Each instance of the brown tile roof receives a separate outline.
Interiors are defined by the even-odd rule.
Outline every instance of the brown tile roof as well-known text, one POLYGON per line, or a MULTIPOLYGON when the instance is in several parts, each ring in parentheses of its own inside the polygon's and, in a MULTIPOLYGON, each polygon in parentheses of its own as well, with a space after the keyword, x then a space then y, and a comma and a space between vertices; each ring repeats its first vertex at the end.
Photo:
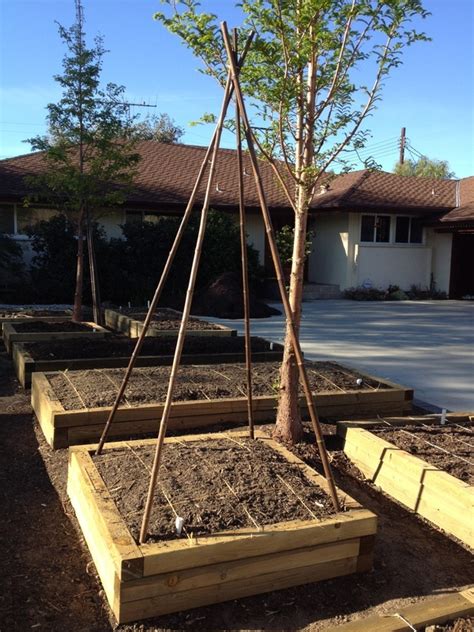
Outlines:
MULTIPOLYGON (((456 181, 395 175, 387 172, 361 170, 337 176, 330 181, 328 190, 316 196, 312 206, 315 211, 327 209, 342 209, 367 210, 371 209, 398 210, 402 209, 430 213, 452 210, 456 205, 456 181)), ((141 141, 137 148, 142 157, 133 190, 129 196, 127 204, 160 208, 180 208, 187 203, 207 147, 178 144, 173 145, 158 143, 154 141, 141 141)), ((39 173, 45 165, 42 153, 34 153, 0 161, 0 197, 16 199, 26 196, 28 189, 24 180, 25 175, 39 173)), ((211 206, 236 208, 238 198, 238 186, 235 150, 220 149, 215 181, 211 198, 211 206)), ((274 208, 289 208, 286 198, 269 165, 261 161, 261 172, 269 207, 274 208)), ((258 207, 258 202, 254 181, 248 156, 244 156, 245 173, 250 175, 244 178, 247 207, 258 207)), ((467 178, 461 182, 461 197, 467 199, 474 189, 474 178, 467 178)), ((203 182, 198 197, 198 202, 203 200, 205 186, 203 182)))
POLYGON ((441 218, 441 222, 445 223, 474 222, 474 175, 463 179, 459 181, 459 206, 449 212, 441 218))
POLYGON ((410 176, 399 176, 395 174, 381 171, 362 170, 338 176, 330 182, 328 191, 316 196, 313 205, 317 208, 333 208, 386 209, 386 210, 403 208, 407 210, 412 209, 418 212, 432 212, 436 210, 451 209, 455 204, 456 181, 452 180, 443 180, 410 176))
MULTIPOLYGON (((137 151, 142 157, 132 191, 127 197, 128 205, 169 206, 177 205, 181 207, 187 203, 206 152, 206 147, 177 144, 165 144, 152 141, 140 141, 137 146, 137 151)), ((5 197, 24 197, 29 191, 24 179, 25 175, 39 174, 44 167, 43 153, 33 153, 0 161, 0 196, 5 197)), ((211 205, 222 207, 236 207, 238 203, 238 186, 236 162, 236 154, 235 150, 221 149, 218 156, 216 173, 211 198, 211 205)), ((268 163, 260 161, 261 173, 269 206, 275 208, 289 206, 285 196, 268 163)), ((244 156, 245 173, 250 175, 244 178, 246 204, 250 207, 258 207, 258 200, 255 185, 248 156, 244 156)), ((199 191, 197 201, 203 201, 207 180, 205 176, 199 191)))

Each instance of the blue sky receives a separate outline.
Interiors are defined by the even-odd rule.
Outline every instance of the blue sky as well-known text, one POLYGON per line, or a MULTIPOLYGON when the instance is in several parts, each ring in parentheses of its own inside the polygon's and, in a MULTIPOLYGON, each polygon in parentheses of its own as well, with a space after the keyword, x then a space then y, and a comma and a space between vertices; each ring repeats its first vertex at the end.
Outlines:
MULTIPOLYGON (((474 49, 474 0, 425 0, 425 7, 433 14, 420 25, 434 41, 430 43, 419 43, 406 50, 403 66, 394 70, 387 81, 379 108, 366 124, 373 137, 369 144, 374 156, 384 169, 391 170, 397 159, 397 140, 402 126, 407 127, 407 136, 415 149, 433 158, 447 159, 458 178, 474 174, 474 49)), ((159 0, 83 0, 88 38, 98 33, 103 35, 108 53, 104 59, 103 80, 126 85, 128 100, 157 104, 156 112, 167 112, 187 131, 182 142, 206 145, 213 131, 210 126, 189 127, 189 122, 198 119, 203 112, 218 112, 223 93, 214 81, 198 72, 199 63, 177 38, 152 19, 153 13, 161 7, 159 0)), ((55 20, 68 27, 74 20, 74 0, 0 0, 0 158, 26 153, 30 150, 23 139, 45 132, 45 105, 61 97, 52 75, 60 72, 64 48, 58 36, 55 20)), ((238 25, 239 15, 232 0, 203 0, 202 5, 229 21, 229 26, 238 25)), ((224 145, 233 147, 230 135, 224 138, 224 145)))

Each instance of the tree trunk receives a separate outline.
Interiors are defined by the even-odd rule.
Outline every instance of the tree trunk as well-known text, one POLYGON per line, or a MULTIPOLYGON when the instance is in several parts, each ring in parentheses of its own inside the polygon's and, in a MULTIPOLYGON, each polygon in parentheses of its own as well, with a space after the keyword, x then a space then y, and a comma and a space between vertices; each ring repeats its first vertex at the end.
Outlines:
MULTIPOLYGON (((276 423, 273 434, 276 439, 293 444, 301 440, 303 433, 301 418, 298 402, 299 373, 289 332, 287 327, 285 340, 283 360, 280 372, 280 383, 279 402, 276 423)), ((297 335, 299 335, 301 316, 301 304, 302 300, 307 220, 307 207, 304 194, 300 198, 302 208, 298 208, 295 218, 295 228, 289 299, 297 335)))
POLYGON ((83 320, 83 313, 82 304, 83 288, 84 266, 84 243, 83 236, 84 214, 82 210, 81 210, 78 221, 77 238, 78 238, 77 247, 76 280, 74 299, 74 304, 72 318, 73 321, 80 322, 83 320))

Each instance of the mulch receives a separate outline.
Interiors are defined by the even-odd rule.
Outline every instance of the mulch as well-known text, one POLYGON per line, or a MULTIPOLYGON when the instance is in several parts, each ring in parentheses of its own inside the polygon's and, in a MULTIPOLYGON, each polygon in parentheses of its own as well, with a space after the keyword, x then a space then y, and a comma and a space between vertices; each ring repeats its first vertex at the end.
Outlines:
MULTIPOLYGON (((365 479, 343 454, 333 425, 323 425, 337 486, 378 516, 378 534, 376 539, 374 571, 269 593, 117 627, 106 604, 104 594, 66 493, 68 450, 50 450, 31 411, 29 397, 15 380, 11 362, 4 351, 0 351, 0 442, 2 446, 0 472, 0 629, 10 632, 33 630, 80 632, 168 632, 172 630, 283 630, 328 631, 348 621, 387 611, 401 611, 406 606, 433 595, 463 589, 474 582, 474 571, 471 552, 395 502, 385 497, 365 479)), ((305 425, 305 438, 293 451, 321 472, 309 425, 305 425)), ((470 629, 447 628, 442 632, 466 632, 470 629)))

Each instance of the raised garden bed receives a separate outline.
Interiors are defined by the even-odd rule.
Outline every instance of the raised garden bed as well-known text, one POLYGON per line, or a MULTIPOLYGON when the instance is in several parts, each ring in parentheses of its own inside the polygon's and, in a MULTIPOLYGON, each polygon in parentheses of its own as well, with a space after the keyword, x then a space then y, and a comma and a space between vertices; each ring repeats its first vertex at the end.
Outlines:
POLYGON ((474 547, 474 523, 472 519, 474 507, 474 488, 472 484, 474 477, 473 441, 474 435, 472 424, 460 425, 420 425, 426 423, 411 419, 402 427, 400 420, 396 428, 382 426, 376 419, 370 426, 358 427, 352 422, 338 424, 338 432, 344 439, 344 452, 361 471, 368 478, 384 492, 470 547, 474 547))
POLYGON ((62 319, 58 320, 39 320, 31 319, 27 321, 11 323, 3 323, 3 339, 7 351, 12 352, 13 343, 35 342, 36 341, 41 342, 53 340, 65 340, 73 338, 82 338, 95 337, 99 338, 109 333, 106 329, 91 322, 77 323, 62 319))
MULTIPOLYGON (((31 386, 31 373, 40 371, 127 367, 136 342, 118 336, 110 335, 103 339, 74 339, 58 342, 15 344, 13 351, 13 361, 17 377, 24 388, 31 386)), ((209 336, 203 337, 193 336, 185 339, 182 364, 201 364, 245 361, 244 338, 236 336, 209 336)), ((145 339, 136 367, 171 365, 177 337, 158 337, 145 339)), ((283 354, 283 346, 257 337, 252 337, 251 343, 253 361, 281 361, 283 354)))
POLYGON ((119 623, 164 614, 367 570, 371 569, 377 517, 342 492, 338 492, 344 511, 333 514, 325 479, 282 446, 259 432, 257 443, 246 439, 246 432, 170 438, 166 440, 164 461, 150 524, 151 541, 139 546, 135 538, 140 510, 146 490, 154 440, 112 443, 106 446, 102 457, 92 457, 93 447, 80 446, 70 449, 68 492, 112 610, 119 623), (184 519, 186 529, 181 538, 172 532, 175 518, 170 502, 184 519), (127 507, 131 507, 135 518, 129 514, 127 507))
MULTIPOLYGON (((32 377, 32 405, 48 443, 56 448, 98 440, 113 403, 124 373, 122 369, 97 369, 90 371, 34 373, 32 377)), ((247 414, 247 400, 245 390, 245 364, 221 364, 210 366, 183 366, 180 370, 170 417, 170 428, 187 430, 229 422, 241 425, 247 414)), ((319 414, 326 416, 357 416, 377 413, 400 414, 411 407, 413 392, 407 388, 350 370, 330 362, 321 363, 307 362, 308 373, 319 414), (360 378, 362 385, 356 386, 360 378)), ((170 369, 163 367, 141 368, 134 370, 125 394, 125 400, 117 412, 110 436, 119 437, 155 432, 163 409, 170 369)), ((266 362, 253 365, 253 396, 254 418, 256 422, 274 421, 277 404, 280 363, 266 362)), ((301 396, 302 411, 306 415, 305 400, 301 396)))
POLYGON ((342 632, 408 632, 412 630, 425 630, 429 626, 435 626, 433 632, 449 631, 456 632, 467 632, 472 629, 471 624, 464 618, 474 615, 474 587, 465 590, 431 598, 395 611, 369 617, 342 625, 336 628, 342 632), (445 623, 453 623, 453 627, 437 627, 445 623))
MULTIPOLYGON (((119 312, 114 310, 106 309, 104 313, 105 321, 105 325, 109 328, 133 338, 139 337, 143 329, 143 324, 148 312, 128 309, 119 312)), ((181 312, 167 308, 157 309, 146 335, 151 337, 162 336, 176 335, 179 329, 181 320, 181 312)), ((194 317, 190 317, 188 323, 187 332, 187 336, 232 336, 237 335, 237 331, 226 326, 210 322, 194 317)))

